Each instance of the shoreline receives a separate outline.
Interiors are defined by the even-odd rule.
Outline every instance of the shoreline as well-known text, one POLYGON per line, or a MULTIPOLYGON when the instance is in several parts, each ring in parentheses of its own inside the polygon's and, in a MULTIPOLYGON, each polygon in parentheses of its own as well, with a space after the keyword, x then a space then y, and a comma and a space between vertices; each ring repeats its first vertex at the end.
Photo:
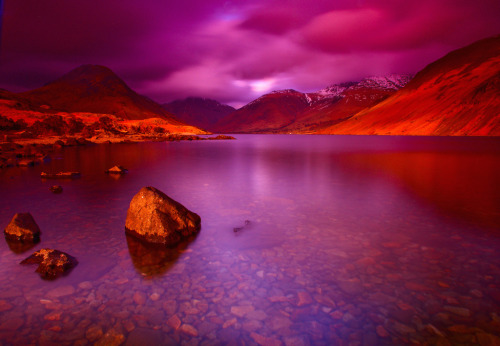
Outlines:
MULTIPOLYGON (((100 134, 89 138, 78 136, 47 136, 32 138, 23 137, 19 134, 13 133, 8 134, 4 133, 0 135, 0 169, 23 166, 31 166, 51 160, 50 154, 67 147, 107 144, 126 144, 146 142, 198 141, 203 140, 234 140, 234 137, 225 135, 214 135, 211 137, 200 137, 200 135, 189 133, 168 134, 154 135, 132 135, 128 134, 120 135, 104 135, 100 134)), ((208 134, 202 136, 208 136, 208 134)))

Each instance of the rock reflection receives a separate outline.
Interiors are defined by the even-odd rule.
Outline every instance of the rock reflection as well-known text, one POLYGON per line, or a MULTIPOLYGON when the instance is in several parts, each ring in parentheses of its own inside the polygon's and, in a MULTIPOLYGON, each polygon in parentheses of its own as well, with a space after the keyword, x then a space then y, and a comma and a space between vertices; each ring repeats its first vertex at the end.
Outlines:
POLYGON ((6 241, 11 251, 17 254, 20 254, 25 252, 33 248, 40 241, 32 242, 12 241, 6 238, 6 241))
POLYGON ((163 245, 146 243, 130 235, 126 235, 127 242, 129 253, 135 268, 140 274, 146 277, 162 276, 164 274, 174 266, 181 253, 181 249, 186 247, 187 243, 183 243, 176 247, 170 248, 163 245))

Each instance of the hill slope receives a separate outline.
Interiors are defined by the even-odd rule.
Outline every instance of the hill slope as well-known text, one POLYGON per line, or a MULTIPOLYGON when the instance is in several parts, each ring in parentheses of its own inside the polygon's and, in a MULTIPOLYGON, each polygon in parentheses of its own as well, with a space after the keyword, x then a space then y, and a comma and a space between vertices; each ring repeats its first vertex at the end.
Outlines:
POLYGON ((221 132, 235 132, 252 133, 277 132, 294 122, 299 113, 306 109, 309 105, 306 95, 297 91, 288 89, 288 90, 275 91, 264 95, 232 113, 218 122, 215 126, 215 130, 221 132))
POLYGON ((401 135, 500 135, 500 35, 476 42, 466 47, 453 51, 420 71, 408 85, 387 99, 368 109, 361 111, 351 118, 322 130, 321 133, 330 134, 366 134, 401 135))
POLYGON ((210 131, 214 129, 214 125, 221 119, 236 110, 232 107, 224 104, 222 104, 215 100, 205 98, 193 97, 189 97, 182 100, 176 100, 163 105, 164 109, 173 114, 180 120, 184 122, 210 131))
POLYGON ((37 105, 49 105, 53 110, 72 112, 83 112, 115 115, 124 119, 135 119, 162 118, 170 121, 175 124, 181 123, 158 104, 146 97, 139 95, 131 89, 115 74, 108 68, 97 65, 83 65, 66 74, 60 78, 40 88, 19 94, 22 97, 37 105))

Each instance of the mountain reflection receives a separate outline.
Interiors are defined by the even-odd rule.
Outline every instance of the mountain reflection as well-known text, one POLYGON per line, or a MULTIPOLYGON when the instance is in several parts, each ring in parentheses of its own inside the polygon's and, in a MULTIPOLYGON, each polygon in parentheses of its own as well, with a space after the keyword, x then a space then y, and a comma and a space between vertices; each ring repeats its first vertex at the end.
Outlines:
POLYGON ((343 156, 343 162, 356 166, 358 169, 376 171, 391 178, 399 181, 414 194, 426 201, 442 212, 455 218, 464 220, 474 224, 493 229, 498 229, 500 218, 498 199, 500 195, 500 187, 496 174, 500 169, 500 162, 491 159, 491 155, 481 155, 459 152, 394 152, 381 154, 355 154, 343 156))

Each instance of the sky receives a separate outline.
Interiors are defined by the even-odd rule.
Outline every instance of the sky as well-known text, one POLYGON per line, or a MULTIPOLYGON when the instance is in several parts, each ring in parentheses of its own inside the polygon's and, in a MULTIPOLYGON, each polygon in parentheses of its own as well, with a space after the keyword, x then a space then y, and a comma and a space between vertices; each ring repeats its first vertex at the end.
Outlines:
POLYGON ((293 89, 304 92, 316 91, 332 84, 394 73, 414 73, 450 51, 483 38, 500 34, 500 0, 211 0, 3 0, 0 49, 0 88, 16 92, 37 88, 84 64, 95 64, 107 66, 120 76, 132 89, 161 103, 191 96, 207 97, 239 107, 270 91, 284 89, 293 89))

